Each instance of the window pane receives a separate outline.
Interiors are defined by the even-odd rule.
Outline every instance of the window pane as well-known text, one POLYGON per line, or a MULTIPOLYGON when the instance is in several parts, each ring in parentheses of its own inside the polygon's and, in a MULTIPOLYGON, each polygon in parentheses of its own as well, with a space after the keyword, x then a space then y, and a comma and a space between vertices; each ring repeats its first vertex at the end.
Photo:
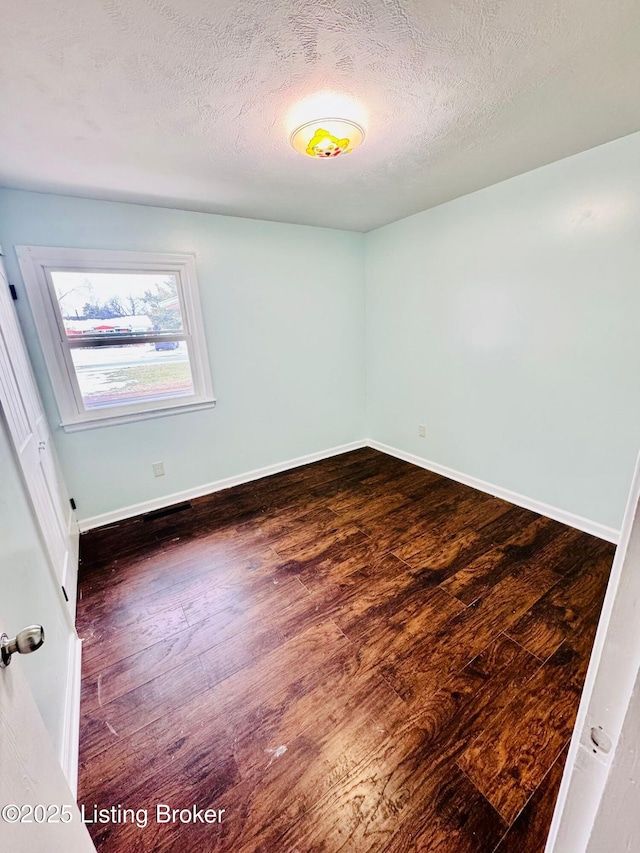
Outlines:
POLYGON ((69 338, 90 334, 108 335, 177 332, 183 330, 183 320, 179 301, 177 275, 170 273, 133 273, 49 270, 66 331, 69 338))
POLYGON ((107 407, 165 400, 195 394, 186 342, 168 340, 152 344, 147 343, 122 346, 103 346, 72 349, 71 353, 85 408, 91 410, 107 407))

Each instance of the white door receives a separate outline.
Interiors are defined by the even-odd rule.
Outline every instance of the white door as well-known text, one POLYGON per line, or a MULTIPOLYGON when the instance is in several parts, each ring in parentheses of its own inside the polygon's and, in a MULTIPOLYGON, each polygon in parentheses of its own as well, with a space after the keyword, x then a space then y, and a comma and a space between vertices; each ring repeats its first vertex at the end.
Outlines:
POLYGON ((58 467, 47 422, 33 375, 11 295, 3 262, 0 256, 0 400, 9 431, 23 474, 25 483, 36 514, 51 564, 68 601, 70 610, 74 615, 77 581, 76 572, 77 526, 58 467))
MULTIPOLYGON (((588 840, 612 836, 612 821, 618 821, 617 832, 635 833, 632 814, 638 811, 637 779, 638 763, 635 759, 636 774, 628 773, 629 757, 624 753, 629 746, 621 736, 627 710, 632 720, 635 707, 632 701, 640 665, 640 459, 634 477, 586 679, 579 710, 545 853, 614 853, 640 850, 640 839, 630 846, 593 847, 588 840), (619 814, 615 815, 603 799, 608 784, 616 793, 619 814)), ((637 756, 637 732, 634 732, 633 750, 637 756)))
MULTIPOLYGON (((0 849, 12 853, 95 853, 95 849, 50 743, 49 738, 21 670, 30 664, 30 660, 15 654, 8 668, 0 667, 0 849)), ((0 632, 5 631, 13 637, 17 626, 9 626, 0 615, 0 632)))

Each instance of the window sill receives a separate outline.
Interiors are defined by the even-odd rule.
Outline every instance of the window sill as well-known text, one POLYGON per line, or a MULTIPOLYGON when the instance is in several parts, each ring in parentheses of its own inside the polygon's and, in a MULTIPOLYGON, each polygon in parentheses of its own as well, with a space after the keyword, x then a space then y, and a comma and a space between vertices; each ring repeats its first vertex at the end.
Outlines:
POLYGON ((198 411, 216 407, 216 399, 180 406, 168 407, 164 409, 160 409, 95 418, 89 418, 82 420, 61 423, 60 425, 64 431, 69 433, 112 426, 185 413, 198 411))

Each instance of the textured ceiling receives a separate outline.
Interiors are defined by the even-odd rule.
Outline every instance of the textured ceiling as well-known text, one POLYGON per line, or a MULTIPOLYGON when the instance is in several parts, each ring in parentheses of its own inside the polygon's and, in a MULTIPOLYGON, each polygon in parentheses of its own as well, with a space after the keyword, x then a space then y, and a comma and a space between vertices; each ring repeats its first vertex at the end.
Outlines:
POLYGON ((640 0, 206 0, 2 0, 3 46, 0 56, 0 184, 277 220, 366 230, 639 129, 640 0), (356 100, 368 130, 364 145, 348 157, 327 161, 306 159, 288 147, 288 117, 302 99, 318 91, 333 91, 356 100))

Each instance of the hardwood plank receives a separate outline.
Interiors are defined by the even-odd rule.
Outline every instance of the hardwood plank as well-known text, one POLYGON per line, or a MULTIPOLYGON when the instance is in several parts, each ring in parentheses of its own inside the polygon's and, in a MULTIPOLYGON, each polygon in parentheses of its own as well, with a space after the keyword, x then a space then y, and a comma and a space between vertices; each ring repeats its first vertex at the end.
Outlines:
POLYGON ((498 845, 493 853, 541 853, 544 849, 551 823, 569 747, 568 743, 552 766, 531 798, 527 803, 498 845))
MULTIPOLYGON (((201 790, 199 804, 225 810, 227 818, 213 833, 210 826, 190 826, 181 832, 193 848, 213 851, 277 849, 272 845, 288 824, 293 822, 378 744, 386 735, 379 722, 369 719, 367 708, 360 702, 334 703, 328 707, 323 717, 312 722, 307 729, 284 749, 265 756, 259 772, 253 772, 217 799, 211 799, 201 790)), ((110 838, 124 848, 136 835, 140 851, 166 851, 175 849, 176 838, 157 826, 148 827, 143 837, 129 826, 115 828, 110 838)), ((160 796, 168 798, 170 794, 166 779, 160 773, 158 787, 145 789, 152 800, 160 796)), ((198 790, 187 784, 186 798, 198 796, 198 790)), ((183 802, 183 791, 175 790, 173 802, 178 794, 183 802)))
POLYGON ((85 712, 114 699, 173 669, 176 665, 187 666, 189 662, 215 647, 220 647, 218 654, 222 662, 218 669, 228 675, 242 668, 299 633, 327 619, 317 603, 306 592, 292 603, 286 598, 282 601, 275 596, 253 603, 249 601, 244 609, 230 608, 213 614, 206 619, 175 633, 168 634, 161 642, 100 668, 88 667, 83 675, 83 708, 85 712))
POLYGON ((241 617, 250 608, 282 609, 309 596, 308 591, 298 579, 293 577, 284 578, 260 578, 255 581, 248 581, 241 579, 231 583, 213 586, 211 590, 183 603, 182 606, 188 625, 192 626, 201 621, 209 618, 216 614, 224 614, 225 618, 241 617))
MULTIPOLYGON (((511 507, 508 511, 485 523, 477 523, 470 527, 461 526, 455 523, 449 528, 449 517, 442 528, 437 522, 429 532, 417 537, 405 547, 394 548, 393 553, 401 557, 408 566, 411 573, 424 579, 429 583, 435 585, 439 584, 465 567, 474 559, 495 547, 535 520, 535 515, 518 507, 511 507)), ((456 519, 454 512, 451 517, 456 519)))
POLYGON ((279 538, 272 546, 277 555, 286 560, 308 560, 316 558, 342 542, 361 533, 355 525, 337 520, 337 515, 332 520, 320 525, 316 525, 311 529, 304 527, 299 530, 279 538))
MULTIPOLYGON (((146 608, 147 612, 154 613, 165 610, 170 602, 180 601, 183 605, 210 592, 217 587, 240 582, 251 582, 266 578, 274 580, 281 576, 280 567, 282 562, 269 546, 261 546, 259 550, 248 549, 244 552, 212 558, 210 542, 207 538, 200 543, 203 551, 202 557, 190 554, 188 561, 177 559, 177 555, 168 556, 169 563, 173 568, 173 576, 170 582, 159 581, 155 585, 151 580, 133 593, 137 601, 146 608)), ((132 594, 130 590, 121 590, 125 597, 130 600, 132 594)))
POLYGON ((234 709, 240 709, 244 716, 252 703, 264 701, 264 697, 285 689, 303 675, 309 666, 315 670, 343 646, 348 645, 348 640, 333 622, 329 620, 294 637, 257 661, 230 675, 221 674, 220 657, 216 647, 202 654, 199 659, 201 666, 208 675, 208 683, 214 686, 222 682, 220 713, 232 716, 234 709))
POLYGON ((494 847, 506 826, 466 780, 462 782, 465 793, 449 814, 441 814, 447 782, 453 777, 463 780, 452 761, 464 748, 469 733, 486 724, 505 703, 504 693, 521 683, 531 655, 504 637, 499 639, 459 676, 458 682, 440 695, 424 716, 399 727, 285 833, 272 849, 386 851, 402 827, 398 849, 431 849, 431 844, 444 845, 447 834, 457 832, 457 842, 462 850, 477 849, 473 833, 478 823, 486 821, 484 840, 494 847), (462 702, 457 699, 461 680, 471 686, 462 702), (465 818, 462 800, 466 800, 469 810, 465 818))
POLYGON ((282 560, 278 569, 279 574, 297 576, 307 589, 315 594, 327 586, 331 587, 353 572, 379 560, 385 554, 390 552, 382 547, 358 530, 353 534, 348 536, 317 554, 305 559, 292 559, 282 560))
POLYGON ((445 773, 431 801, 423 804, 422 808, 412 810, 410 816, 400 824, 394 833, 389 844, 384 849, 385 853, 412 853, 418 849, 435 853, 485 853, 493 848, 505 829, 505 824, 498 814, 457 767, 453 764, 445 773))
POLYGON ((252 774, 265 765, 265 759, 303 734, 314 721, 322 718, 337 701, 345 707, 354 704, 367 709, 371 718, 386 732, 394 731, 406 723, 408 711, 405 704, 382 678, 370 670, 365 661, 352 648, 343 648, 317 670, 295 685, 297 692, 292 702, 292 689, 271 695, 232 722, 230 730, 234 743, 234 755, 244 778, 252 774))
MULTIPOLYGON (((94 841, 99 848, 107 850, 120 849, 139 853, 143 851, 176 850, 176 844, 183 848, 194 843, 192 825, 176 823, 165 825, 155 822, 155 812, 157 804, 166 804, 172 809, 190 809, 195 805, 199 811, 208 809, 218 796, 238 782, 238 771, 232 756, 228 754, 222 755, 208 748, 199 750, 187 765, 173 768, 169 774, 166 768, 127 795, 126 808, 149 810, 149 822, 143 829, 133 822, 90 825, 88 829, 94 841)), ((107 808, 113 803, 122 803, 122 794, 109 801, 107 808)), ((211 834, 213 826, 207 825, 207 834, 211 834)))
MULTIPOLYGON (((404 699, 412 704, 419 703, 426 692, 430 691, 434 678, 447 676, 467 663, 504 630, 514 623, 549 589, 557 583, 558 577, 552 567, 563 543, 557 540, 534 557, 518 566, 473 607, 467 607, 436 626, 436 631, 426 628, 428 643, 403 644, 398 655, 382 665, 381 672, 404 699)), ((447 594, 438 588, 440 595, 447 594)))
POLYGON ((108 748, 95 754, 81 751, 79 800, 106 807, 123 800, 131 803, 131 795, 139 789, 147 789, 156 775, 164 773, 168 778, 192 762, 203 750, 223 758, 223 764, 233 753, 233 743, 225 720, 215 715, 205 692, 182 702, 179 708, 166 711, 162 716, 124 737, 115 738, 108 748))
POLYGON ((105 596, 108 602, 132 600, 142 595, 146 598, 170 592, 176 583, 182 581, 190 583, 198 576, 203 577, 226 570, 236 562, 245 565, 266 564, 267 569, 274 561, 274 555, 268 543, 257 541, 254 536, 245 537, 235 524, 220 529, 193 537, 179 537, 146 554, 129 561, 115 561, 108 566, 81 573, 82 600, 89 603, 101 602, 105 596))
POLYGON ((201 658, 208 674, 210 684, 214 685, 250 665, 257 665, 264 656, 311 628, 328 625, 326 615, 315 601, 308 596, 279 612, 275 609, 264 618, 253 619, 253 614, 248 614, 248 619, 237 620, 227 626, 228 637, 220 640, 201 653, 201 658))
MULTIPOLYGON (((563 542, 566 546, 566 552, 571 552, 581 535, 568 530, 558 523, 541 516, 496 547, 475 559, 443 582, 441 587, 468 605, 479 599, 501 580, 513 572, 514 566, 536 557, 541 550, 559 537, 563 537, 563 542)), ((558 552, 555 560, 554 567, 558 565, 564 552, 558 552)))
POLYGON ((365 612, 359 618, 347 617, 342 620, 339 614, 335 619, 339 625, 342 621, 346 635, 354 642, 371 667, 377 666, 399 695, 406 699, 393 677, 394 667, 410 659, 412 664, 423 658, 428 658, 430 646, 433 640, 447 631, 447 627, 461 612, 463 605, 437 588, 433 590, 418 590, 411 599, 403 598, 403 608, 397 609, 392 601, 390 605, 374 605, 375 617, 365 612))
POLYGON ((398 550, 400 546, 427 532, 434 522, 455 511, 460 502, 473 500, 473 498, 460 492, 456 485, 447 482, 437 484, 430 489, 427 497, 422 501, 393 510, 383 517, 359 521, 358 528, 387 550, 398 550))
MULTIPOLYGON (((443 547, 451 538, 455 539, 461 535, 479 531, 513 510, 513 506, 504 501, 470 490, 451 512, 430 526, 428 530, 395 549, 394 553, 411 565, 419 560, 423 562, 430 556, 438 555, 443 547)), ((510 523, 510 530, 514 529, 510 523)))
MULTIPOLYGON (((393 609, 404 608, 406 600, 417 594, 428 595, 431 591, 405 571, 406 565, 390 552, 380 555, 375 554, 374 548, 369 548, 373 553, 368 561, 363 560, 357 569, 350 558, 339 563, 339 573, 348 568, 348 572, 340 577, 337 570, 323 583, 313 597, 317 602, 321 600, 343 630, 369 617, 373 618, 384 611, 384 615, 388 617, 393 609)), ((304 573, 301 577, 307 579, 309 573, 304 573)), ((316 576, 314 584, 318 583, 316 576)))
POLYGON ((543 660, 551 656, 560 646, 565 639, 570 639, 590 617, 595 607, 599 607, 604 597, 612 563, 614 547, 606 543, 592 543, 592 553, 581 557, 572 570, 509 629, 508 635, 543 660))
POLYGON ((332 511, 342 519, 347 519, 356 524, 361 521, 371 520, 386 516, 389 512, 411 504, 412 500, 408 495, 397 492, 386 492, 380 496, 378 492, 378 484, 359 491, 355 493, 352 488, 341 492, 326 502, 332 511))
POLYGON ((434 498, 440 490, 446 490, 448 494, 460 498, 469 496, 471 490, 455 481, 449 480, 431 471, 405 464, 398 469, 392 480, 394 489, 412 498, 421 505, 427 505, 432 504, 434 498))
POLYGON ((79 634, 83 642, 83 663, 87 674, 98 672, 108 663, 119 661, 131 654, 133 650, 144 650, 162 640, 167 636, 180 631, 188 626, 188 621, 179 603, 159 614, 147 616, 130 621, 124 626, 112 623, 110 619, 92 621, 92 627, 83 629, 79 634))
POLYGON ((86 762, 103 750, 109 748, 116 740, 125 738, 174 709, 178 708, 193 697, 208 691, 208 681, 198 660, 191 662, 188 667, 181 667, 178 660, 170 672, 154 678, 141 686, 108 703, 85 711, 81 706, 82 713, 80 738, 81 742, 81 760, 86 762))
POLYGON ((456 742, 456 748, 462 749, 462 744, 470 742, 500 710, 508 705, 541 665, 531 654, 504 635, 500 635, 461 669, 450 677, 443 686, 434 685, 435 689, 421 701, 411 715, 411 724, 425 732, 431 743, 441 745, 452 740, 456 742))
POLYGON ((525 687, 490 723, 460 757, 458 764, 508 824, 512 823, 546 775, 571 736, 590 649, 595 631, 594 623, 586 628, 570 642, 566 641, 554 655, 536 671, 525 687))

